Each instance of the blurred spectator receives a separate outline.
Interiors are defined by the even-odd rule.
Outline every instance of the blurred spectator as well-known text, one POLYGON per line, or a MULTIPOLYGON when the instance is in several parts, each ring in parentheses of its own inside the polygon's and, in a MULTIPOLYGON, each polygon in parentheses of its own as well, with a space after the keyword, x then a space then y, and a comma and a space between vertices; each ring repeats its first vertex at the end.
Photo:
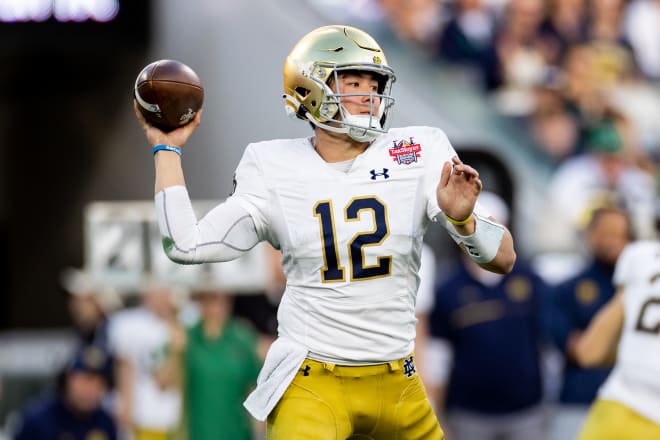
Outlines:
POLYGON ((606 92, 632 73, 635 69, 633 55, 630 48, 626 45, 617 41, 596 40, 588 44, 592 51, 591 67, 596 86, 601 91, 606 92))
POLYGON ((650 173, 655 173, 655 167, 650 158, 651 153, 658 150, 658 142, 660 138, 660 130, 655 122, 660 112, 660 94, 647 83, 643 82, 636 69, 632 66, 629 54, 623 48, 611 47, 600 43, 588 45, 577 46, 571 49, 566 64, 566 72, 563 91, 567 106, 576 119, 583 135, 577 152, 584 152, 589 146, 593 132, 602 131, 603 126, 610 124, 614 127, 621 142, 623 157, 627 163, 650 173))
POLYGON ((588 369, 582 368, 576 363, 573 352, 581 334, 599 309, 613 297, 615 290, 612 279, 615 264, 624 247, 633 239, 630 221, 626 212, 614 207, 602 207, 594 210, 588 223, 584 239, 591 254, 591 261, 586 268, 573 277, 555 287, 551 294, 548 324, 552 340, 557 347, 564 355, 563 377, 559 399, 560 406, 553 429, 553 438, 559 440, 574 438, 599 388, 610 372, 610 368, 598 368, 588 369))
POLYGON ((544 224, 543 247, 551 250, 577 252, 583 251, 577 234, 585 225, 585 219, 593 207, 608 201, 612 201, 623 206, 631 215, 635 234, 645 238, 655 236, 654 225, 656 196, 654 179, 651 175, 630 164, 624 148, 623 140, 616 125, 611 122, 604 122, 595 126, 587 133, 584 153, 565 161, 558 169, 549 184, 548 193, 548 201, 543 217, 544 224))
POLYGON ((83 270, 68 267, 62 274, 61 279, 63 288, 69 293, 68 302, 68 308, 74 327, 82 345, 94 345, 109 354, 108 339, 108 315, 121 307, 122 303, 117 291, 109 287, 103 285, 89 273, 83 270))
POLYGON ((635 51, 637 63, 645 76, 655 81, 660 80, 660 0, 634 0, 628 5, 623 24, 623 34, 635 51))
POLYGON ((622 29, 623 17, 625 0, 590 0, 589 19, 587 34, 587 40, 593 51, 592 66, 597 86, 605 92, 636 69, 634 52, 632 47, 625 38, 622 29))
POLYGON ((588 9, 589 15, 589 19, 587 33, 587 39, 593 41, 600 42, 604 42, 621 45, 631 49, 631 47, 624 37, 623 32, 623 26, 624 8, 627 0, 590 0, 588 9))
POLYGON ((628 152, 632 163, 652 173, 655 173, 655 166, 651 160, 651 156, 660 159, 660 126, 657 122, 660 111, 660 92, 657 87, 645 80, 637 70, 632 70, 624 76, 607 91, 607 105, 625 117, 619 119, 626 122, 619 124, 628 143, 628 152))
POLYGON ((588 126, 604 119, 612 109, 608 99, 609 94, 620 82, 634 74, 636 67, 632 48, 623 37, 621 27, 623 4, 621 0, 591 0, 587 24, 585 31, 584 40, 569 47, 562 67, 564 71, 564 96, 584 126, 588 126))
POLYGON ((178 356, 185 343, 185 332, 177 317, 177 293, 174 288, 151 281, 146 287, 141 297, 141 306, 120 311, 111 317, 109 331, 111 348, 116 359, 117 405, 117 415, 120 427, 128 436, 133 435, 134 440, 165 440, 175 429, 179 423, 181 412, 181 396, 177 364, 178 356))
POLYGON ((494 41, 485 54, 483 64, 486 88, 495 92, 496 104, 502 113, 513 116, 524 116, 530 114, 534 107, 533 88, 544 82, 549 73, 548 68, 549 49, 539 30, 545 13, 543 0, 511 0, 506 9, 505 17, 499 26, 494 41))
POLYGON ((188 437, 192 440, 214 440, 218 439, 251 440, 254 435, 252 420, 242 404, 248 394, 256 385, 256 381, 262 362, 258 354, 258 335, 254 329, 239 319, 231 318, 233 296, 215 286, 211 285, 194 293, 194 299, 200 303, 201 320, 187 331, 187 343, 183 356, 185 395, 185 411, 188 437))
POLYGON ((578 147, 580 130, 577 122, 566 106, 560 93, 554 87, 538 87, 535 92, 535 108, 529 120, 529 127, 533 141, 536 147, 556 166, 575 153, 578 147))
POLYGON ((390 25, 398 37, 402 40, 426 49, 431 49, 433 46, 438 34, 442 28, 442 15, 441 0, 379 0, 382 9, 390 25))
MULTIPOLYGON (((459 440, 541 440, 546 438, 545 417, 542 405, 543 389, 540 361, 542 337, 541 305, 545 296, 545 284, 519 257, 511 273, 500 275, 485 271, 465 257, 460 266, 437 286, 434 307, 430 315, 431 342, 427 362, 427 377, 430 393, 436 402, 438 414, 446 413, 447 438, 459 440)), ((479 203, 486 207, 497 220, 505 224, 508 220, 508 208, 498 196, 485 192, 479 196, 479 203)))
POLYGON ((101 403, 107 389, 107 381, 111 371, 107 356, 101 349, 91 346, 80 350, 67 367, 56 394, 29 404, 24 411, 15 436, 14 440, 52 440, 56 439, 79 440, 101 439, 110 440, 117 440, 117 431, 113 417, 102 408, 101 403))
POLYGON ((544 38, 550 45, 551 52, 549 54, 548 61, 555 66, 561 65, 563 59, 570 47, 584 42, 587 37, 586 31, 588 18, 587 15, 587 0, 550 0, 546 9, 547 13, 545 18, 541 26, 541 32, 544 38))
POLYGON ((495 16, 484 4, 482 0, 456 0, 453 4, 453 12, 441 35, 438 51, 439 55, 447 61, 475 68, 479 66, 486 50, 490 44, 495 32, 495 16))
POLYGON ((602 118, 606 110, 606 98, 595 67, 595 52, 592 46, 585 44, 570 46, 562 63, 562 94, 567 104, 582 126, 602 118))

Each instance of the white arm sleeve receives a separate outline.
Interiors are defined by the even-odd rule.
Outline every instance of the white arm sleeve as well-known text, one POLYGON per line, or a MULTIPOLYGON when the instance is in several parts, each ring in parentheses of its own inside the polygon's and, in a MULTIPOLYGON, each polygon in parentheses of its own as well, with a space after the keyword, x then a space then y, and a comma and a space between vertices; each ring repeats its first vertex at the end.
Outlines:
POLYGON ((237 258, 252 248, 260 241, 253 220, 249 213, 234 200, 230 199, 218 205, 198 222, 186 188, 182 186, 174 186, 165 189, 156 194, 155 199, 157 217, 165 251, 169 258, 178 263, 196 263, 229 261, 237 258))

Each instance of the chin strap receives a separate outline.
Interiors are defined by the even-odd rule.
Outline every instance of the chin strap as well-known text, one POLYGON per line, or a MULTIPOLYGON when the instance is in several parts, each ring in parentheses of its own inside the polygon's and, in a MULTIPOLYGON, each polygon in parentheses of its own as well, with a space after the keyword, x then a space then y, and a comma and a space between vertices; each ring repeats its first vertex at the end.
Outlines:
POLYGON ((348 135, 355 140, 360 142, 365 141, 372 141, 383 131, 377 118, 373 116, 363 115, 352 115, 345 111, 345 122, 348 127, 348 135))
POLYGON ((337 133, 347 134, 354 140, 360 142, 371 142, 382 133, 384 132, 380 126, 378 120, 374 117, 360 115, 358 116, 351 115, 346 112, 347 117, 345 121, 335 121, 344 125, 340 127, 337 127, 317 121, 308 111, 306 114, 306 118, 316 126, 325 130, 337 133), (367 127, 358 123, 364 121, 369 122, 370 119, 372 123, 372 127, 367 127), (378 126, 373 126, 374 122, 378 126))

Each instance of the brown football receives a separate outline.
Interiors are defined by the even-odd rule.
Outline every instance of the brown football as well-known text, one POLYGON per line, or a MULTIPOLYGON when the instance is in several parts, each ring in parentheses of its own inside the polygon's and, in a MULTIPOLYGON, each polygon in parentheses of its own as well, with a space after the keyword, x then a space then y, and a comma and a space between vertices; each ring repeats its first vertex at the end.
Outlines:
POLYGON ((196 114, 202 107, 204 96, 204 91, 200 79, 193 69, 177 60, 160 60, 151 63, 142 69, 136 80, 134 88, 134 95, 141 113, 147 121, 164 131, 170 131, 186 124, 193 120, 196 114))

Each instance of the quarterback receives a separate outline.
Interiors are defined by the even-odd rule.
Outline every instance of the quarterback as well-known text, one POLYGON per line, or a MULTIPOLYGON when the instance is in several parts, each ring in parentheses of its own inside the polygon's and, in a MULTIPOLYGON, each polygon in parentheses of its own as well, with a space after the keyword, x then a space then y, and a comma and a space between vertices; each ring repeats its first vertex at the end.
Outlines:
POLYGON ((658 339, 660 316, 660 242, 642 241, 629 244, 618 259, 613 279, 618 288, 617 295, 595 316, 576 347, 577 361, 586 366, 600 365, 616 359, 615 367, 599 391, 598 398, 591 409, 579 438, 581 440, 620 440, 653 439, 660 438, 660 347, 658 339))
POLYGON ((267 141, 248 145, 236 170, 233 194, 199 220, 195 217, 184 182, 180 149, 201 121, 199 114, 192 123, 166 134, 149 124, 135 111, 154 150, 156 171, 156 208, 166 254, 176 262, 191 263, 231 260, 264 240, 282 251, 287 285, 278 310, 278 338, 270 347, 255 390, 244 404, 255 418, 267 421, 268 439, 344 439, 354 436, 367 439, 440 439, 444 437, 414 366, 415 306, 423 235, 430 221, 440 223, 463 250, 484 268, 501 273, 509 272, 515 260, 512 235, 475 202, 483 186, 477 171, 460 160, 442 130, 425 126, 386 129, 387 115, 394 102, 390 92, 396 76, 377 42, 365 32, 348 26, 324 26, 309 33, 296 44, 284 63, 284 101, 289 114, 313 125, 314 135, 305 138, 267 141))

